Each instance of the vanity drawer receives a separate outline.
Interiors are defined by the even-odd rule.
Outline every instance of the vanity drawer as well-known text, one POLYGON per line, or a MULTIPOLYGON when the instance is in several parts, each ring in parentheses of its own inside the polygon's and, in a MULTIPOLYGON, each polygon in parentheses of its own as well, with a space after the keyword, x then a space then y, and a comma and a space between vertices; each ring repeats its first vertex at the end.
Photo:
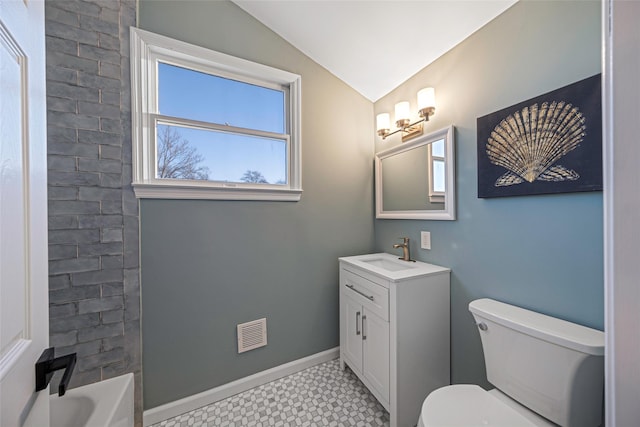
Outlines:
POLYGON ((347 270, 342 269, 342 292, 362 303, 363 307, 379 316, 385 320, 389 320, 389 298, 388 289, 372 282, 347 270))

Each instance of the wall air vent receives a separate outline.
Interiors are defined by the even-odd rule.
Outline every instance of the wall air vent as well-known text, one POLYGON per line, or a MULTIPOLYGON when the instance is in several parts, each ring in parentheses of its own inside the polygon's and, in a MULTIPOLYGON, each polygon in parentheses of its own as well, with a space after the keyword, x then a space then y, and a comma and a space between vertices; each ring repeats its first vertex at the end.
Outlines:
POLYGON ((267 345, 266 317, 257 320, 237 325, 238 349, 238 353, 242 353, 247 351, 267 345))

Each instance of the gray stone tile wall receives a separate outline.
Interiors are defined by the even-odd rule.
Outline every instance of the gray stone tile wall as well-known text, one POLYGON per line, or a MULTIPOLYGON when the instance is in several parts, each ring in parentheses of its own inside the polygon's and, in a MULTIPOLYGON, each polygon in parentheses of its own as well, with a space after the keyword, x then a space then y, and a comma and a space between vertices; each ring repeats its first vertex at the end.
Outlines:
POLYGON ((141 341, 140 333, 139 228, 138 204, 131 187, 131 108, 129 58, 129 27, 136 22, 136 0, 47 0, 45 4, 47 63, 49 237, 50 344, 61 354, 76 352, 79 358, 70 384, 75 387, 130 372, 136 375, 136 425, 142 425, 141 341))

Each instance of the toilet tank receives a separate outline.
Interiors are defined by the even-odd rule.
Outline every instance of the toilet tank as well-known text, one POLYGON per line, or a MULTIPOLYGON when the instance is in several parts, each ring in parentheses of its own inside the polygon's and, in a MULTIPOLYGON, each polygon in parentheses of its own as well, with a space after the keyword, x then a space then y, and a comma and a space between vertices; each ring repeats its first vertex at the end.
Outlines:
POLYGON ((470 302, 469 308, 478 326, 482 342, 488 381, 498 389, 523 405, 563 427, 596 427, 602 424, 604 380, 604 332, 489 299, 480 299, 470 302))

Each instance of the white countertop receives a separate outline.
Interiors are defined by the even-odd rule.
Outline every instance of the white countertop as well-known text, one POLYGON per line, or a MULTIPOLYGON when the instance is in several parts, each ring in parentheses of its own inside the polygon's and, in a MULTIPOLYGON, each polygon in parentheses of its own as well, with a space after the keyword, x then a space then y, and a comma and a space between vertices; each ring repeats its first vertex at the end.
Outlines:
POLYGON ((344 257, 340 257, 339 261, 358 267, 383 278, 394 281, 400 281, 416 277, 447 273, 451 271, 450 269, 436 265, 417 261, 404 261, 396 255, 385 253, 370 254, 344 257), (388 269, 380 266, 384 264, 389 265, 393 269, 388 269))

